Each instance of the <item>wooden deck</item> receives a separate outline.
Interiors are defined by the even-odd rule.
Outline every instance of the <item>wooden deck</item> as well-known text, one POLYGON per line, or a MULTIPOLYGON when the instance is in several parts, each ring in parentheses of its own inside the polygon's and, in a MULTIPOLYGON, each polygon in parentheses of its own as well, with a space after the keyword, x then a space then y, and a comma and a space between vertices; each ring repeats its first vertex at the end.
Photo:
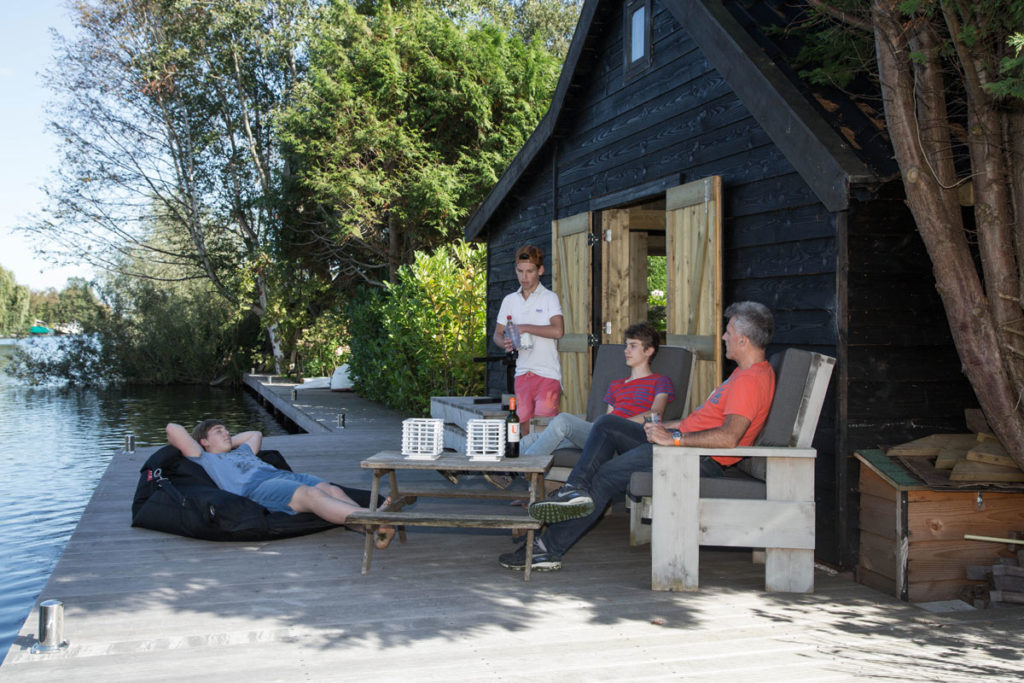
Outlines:
MULTIPOLYGON (((408 542, 376 553, 371 573, 361 576, 362 537, 343 528, 299 538, 259 543, 216 543, 130 528, 130 503, 145 452, 113 460, 39 600, 63 599, 68 651, 33 656, 39 614, 32 611, 0 669, 2 681, 151 681, 204 679, 230 681, 453 680, 608 679, 725 680, 741 676, 755 680, 1017 680, 1024 674, 1021 643, 1024 609, 1002 609, 956 614, 932 614, 838 576, 818 570, 812 596, 763 593, 763 567, 750 565, 748 552, 702 551, 699 593, 650 592, 650 549, 628 547, 626 515, 607 517, 567 555, 561 572, 534 573, 530 583, 497 565, 496 556, 515 547, 507 531, 410 528, 408 542)), ((339 482, 369 484, 370 475, 358 462, 381 448, 398 448, 400 417, 348 395, 344 400, 361 409, 350 411, 346 429, 329 433, 267 438, 266 447, 279 449, 297 470, 317 473, 339 482)), ((423 473, 424 483, 444 482, 435 474, 423 473)))

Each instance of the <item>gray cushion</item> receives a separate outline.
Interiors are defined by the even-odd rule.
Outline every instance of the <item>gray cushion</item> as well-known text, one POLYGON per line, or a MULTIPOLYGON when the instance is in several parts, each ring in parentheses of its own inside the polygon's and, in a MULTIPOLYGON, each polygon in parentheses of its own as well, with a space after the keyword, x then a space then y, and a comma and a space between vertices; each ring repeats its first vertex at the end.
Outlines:
MULTIPOLYGON (((766 486, 763 480, 755 478, 736 468, 728 468, 722 477, 701 477, 700 482, 700 498, 762 499, 766 498, 766 486)), ((634 472, 631 476, 628 493, 635 500, 652 495, 652 472, 634 472)))
POLYGON ((806 350, 791 348, 775 354, 769 359, 775 371, 776 383, 774 398, 765 426, 755 441, 755 446, 773 446, 782 447, 795 446, 793 431, 802 401, 813 354, 806 350))
MULTIPOLYGON (((603 344, 598 347, 586 408, 586 420, 592 422, 608 411, 604 398, 612 381, 629 376, 630 368, 625 364, 624 344, 603 344)), ((672 381, 676 396, 667 406, 664 415, 664 419, 679 419, 684 409, 690 383, 693 360, 692 351, 683 347, 662 345, 651 364, 653 372, 667 376, 672 381)))
POLYGON ((581 454, 581 450, 576 448, 560 448, 552 452, 552 467, 560 467, 573 468, 581 454))

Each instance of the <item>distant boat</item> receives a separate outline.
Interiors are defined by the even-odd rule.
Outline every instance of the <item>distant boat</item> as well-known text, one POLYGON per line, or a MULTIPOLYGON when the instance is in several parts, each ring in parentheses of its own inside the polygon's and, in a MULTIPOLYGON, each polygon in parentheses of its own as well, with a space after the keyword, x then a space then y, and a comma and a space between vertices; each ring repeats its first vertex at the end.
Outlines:
POLYGON ((35 325, 30 328, 29 333, 35 335, 44 335, 53 334, 54 330, 45 326, 39 325, 35 325))

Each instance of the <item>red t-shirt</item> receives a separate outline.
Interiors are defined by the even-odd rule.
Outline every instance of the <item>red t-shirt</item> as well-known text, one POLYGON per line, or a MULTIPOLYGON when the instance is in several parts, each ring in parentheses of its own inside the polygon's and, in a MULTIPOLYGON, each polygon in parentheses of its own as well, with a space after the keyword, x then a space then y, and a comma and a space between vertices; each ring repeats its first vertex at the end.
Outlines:
POLYGON ((674 399, 674 389, 671 381, 668 377, 655 373, 651 373, 644 377, 636 379, 623 378, 614 380, 610 385, 604 398, 605 402, 614 408, 610 414, 628 418, 650 410, 656 396, 660 393, 667 393, 669 403, 674 399))
MULTIPOLYGON (((750 420, 750 424, 739 442, 739 446, 751 446, 765 424, 774 394, 775 378, 773 369, 768 361, 762 361, 745 370, 737 367, 727 380, 717 387, 700 407, 681 422, 679 429, 684 432, 702 431, 722 426, 727 415, 740 415, 750 420)), ((735 464, 742 457, 714 456, 715 460, 724 466, 735 464)))

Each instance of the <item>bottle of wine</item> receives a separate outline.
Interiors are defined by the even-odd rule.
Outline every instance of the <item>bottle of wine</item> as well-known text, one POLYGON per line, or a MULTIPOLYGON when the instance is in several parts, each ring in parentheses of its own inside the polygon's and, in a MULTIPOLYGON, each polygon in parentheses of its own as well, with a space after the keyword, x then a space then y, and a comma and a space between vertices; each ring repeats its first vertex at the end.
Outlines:
POLYGON ((510 398, 509 412, 505 419, 507 429, 506 442, 506 457, 511 458, 519 458, 520 428, 520 421, 516 411, 515 395, 510 398))
POLYGON ((512 320, 511 314, 507 318, 504 330, 504 334, 505 338, 511 340, 512 345, 514 350, 519 350, 521 343, 521 337, 519 329, 512 320))

